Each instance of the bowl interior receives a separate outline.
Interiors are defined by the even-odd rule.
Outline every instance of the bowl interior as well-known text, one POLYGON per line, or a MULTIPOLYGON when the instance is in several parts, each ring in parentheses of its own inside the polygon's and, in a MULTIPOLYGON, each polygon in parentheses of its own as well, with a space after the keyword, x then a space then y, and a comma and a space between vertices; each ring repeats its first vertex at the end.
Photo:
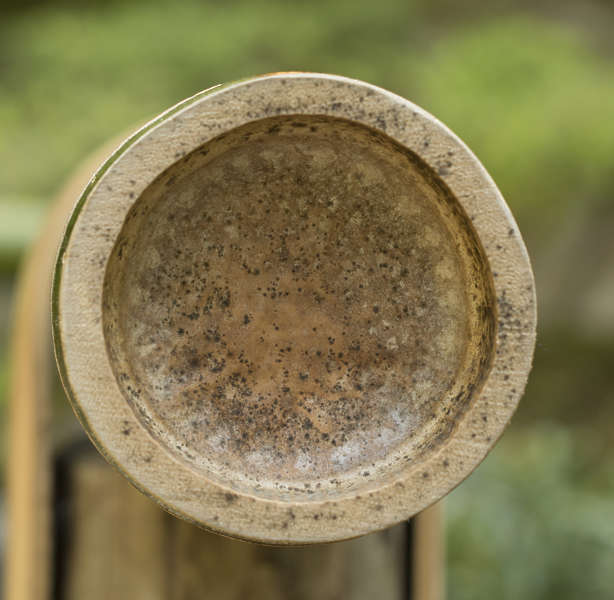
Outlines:
POLYGON ((354 122, 323 116, 286 116, 255 121, 226 133, 179 159, 147 188, 130 209, 107 266, 103 298, 103 322, 108 354, 120 389, 142 423, 161 444, 194 469, 232 489, 269 498, 330 497, 371 487, 415 464, 446 441, 488 372, 494 348, 495 302, 489 265, 467 215, 436 173, 411 152, 386 136, 354 122))

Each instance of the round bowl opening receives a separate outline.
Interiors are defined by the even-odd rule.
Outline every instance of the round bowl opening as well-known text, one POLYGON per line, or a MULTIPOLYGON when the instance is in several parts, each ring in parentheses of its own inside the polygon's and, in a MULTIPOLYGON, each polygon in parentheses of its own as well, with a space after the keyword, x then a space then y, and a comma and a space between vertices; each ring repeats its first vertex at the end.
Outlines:
POLYGON ((487 259, 467 215, 437 174, 416 155, 388 137, 361 124, 333 117, 300 115, 262 119, 231 130, 179 159, 146 189, 131 207, 107 265, 103 295, 103 323, 107 350, 118 385, 140 421, 165 448, 208 478, 241 492, 277 499, 333 497, 371 487, 435 451, 450 435, 488 373, 494 349, 495 299, 487 259))

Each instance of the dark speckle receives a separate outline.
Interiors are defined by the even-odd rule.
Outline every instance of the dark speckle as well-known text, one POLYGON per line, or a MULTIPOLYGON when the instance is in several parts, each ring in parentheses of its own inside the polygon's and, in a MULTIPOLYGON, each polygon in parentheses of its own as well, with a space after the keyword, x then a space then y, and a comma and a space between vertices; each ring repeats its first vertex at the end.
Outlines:
MULTIPOLYGON (((482 248, 475 241, 472 226, 434 170, 383 135, 382 128, 402 128, 391 111, 378 112, 367 102, 355 107, 381 131, 325 116, 286 116, 255 121, 208 143, 186 161, 172 167, 138 197, 120 239, 108 268, 106 284, 130 300, 106 310, 104 326, 109 347, 119 347, 115 368, 122 391, 140 415, 155 414, 163 443, 200 469, 202 456, 227 476, 245 472, 250 482, 272 482, 289 497, 325 496, 342 483, 335 479, 344 470, 371 479, 371 466, 401 444, 413 447, 405 461, 414 461, 447 438, 471 400, 470 385, 479 386, 481 373, 489 367, 487 352, 496 327, 495 314, 506 319, 504 310, 495 311, 479 273, 482 248), (485 351, 473 364, 462 365, 466 339, 446 331, 445 324, 462 317, 469 325, 457 330, 476 332, 476 343, 485 351), (481 310, 474 324, 472 311, 434 301, 451 291, 460 299, 467 280, 474 284, 466 299, 481 310), (435 430, 429 446, 419 447, 421 436, 412 434, 426 426, 435 430), (463 368, 463 394, 446 394, 463 368), (406 215, 397 205, 401 196, 413 205, 406 215), (405 194, 416 180, 421 180, 420 193, 405 194), (290 489, 308 478, 311 488, 290 489), (191 189, 195 181, 208 190, 206 194, 191 189), (440 270, 452 275, 441 281, 440 270), (128 341, 115 344, 120 334, 128 341)), ((237 494, 221 492, 219 503, 234 502, 237 494)), ((328 108, 343 109, 337 98, 330 98, 328 108)))

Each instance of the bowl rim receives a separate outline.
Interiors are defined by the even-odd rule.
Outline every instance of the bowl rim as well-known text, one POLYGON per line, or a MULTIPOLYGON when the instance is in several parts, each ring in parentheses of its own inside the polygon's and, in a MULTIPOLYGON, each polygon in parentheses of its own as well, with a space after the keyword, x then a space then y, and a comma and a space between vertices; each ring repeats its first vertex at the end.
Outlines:
POLYGON ((362 81, 329 74, 293 72, 268 74, 210 88, 177 104, 138 130, 111 155, 89 182, 73 210, 58 253, 52 291, 52 317, 54 348, 61 380, 76 415, 100 453, 139 489, 171 513, 222 535, 270 544, 308 544, 353 538, 403 521, 446 495, 476 468, 504 431, 522 395, 531 366, 536 328, 535 288, 529 258, 514 218, 489 174, 464 143, 432 115, 402 97, 362 81), (102 325, 102 290, 108 260, 129 209, 158 175, 209 140, 248 122, 279 115, 316 115, 347 119, 383 133, 410 150, 437 173, 469 217, 489 263, 496 302, 496 328, 493 361, 484 383, 448 438, 419 462, 365 493, 359 490, 339 498, 306 500, 267 499, 232 489, 205 477, 159 443, 137 417, 117 385, 108 355, 102 325), (442 158, 452 154, 451 164, 442 169, 442 158))

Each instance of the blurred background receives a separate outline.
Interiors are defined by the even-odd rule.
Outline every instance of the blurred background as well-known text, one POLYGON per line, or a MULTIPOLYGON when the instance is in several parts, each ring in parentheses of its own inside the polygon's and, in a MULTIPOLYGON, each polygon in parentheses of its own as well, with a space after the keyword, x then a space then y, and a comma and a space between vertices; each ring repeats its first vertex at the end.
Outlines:
MULTIPOLYGON (((191 94, 215 84, 269 71, 298 70, 329 72, 363 79, 409 98, 445 122, 472 148, 497 182, 518 221, 534 264, 538 289, 540 326, 534 367, 525 396, 510 428, 481 467, 446 499, 447 587, 449 599, 614 599, 614 205, 614 4, 606 0, 515 0, 468 1, 438 0, 338 0, 334 2, 234 1, 185 2, 97 0, 46 2, 4 0, 0 5, 0 413, 2 441, 6 438, 7 385, 11 374, 8 352, 14 282, 20 259, 37 234, 54 195, 78 164, 100 145, 191 94)), ((3 443, 2 481, 6 456, 3 443)))

